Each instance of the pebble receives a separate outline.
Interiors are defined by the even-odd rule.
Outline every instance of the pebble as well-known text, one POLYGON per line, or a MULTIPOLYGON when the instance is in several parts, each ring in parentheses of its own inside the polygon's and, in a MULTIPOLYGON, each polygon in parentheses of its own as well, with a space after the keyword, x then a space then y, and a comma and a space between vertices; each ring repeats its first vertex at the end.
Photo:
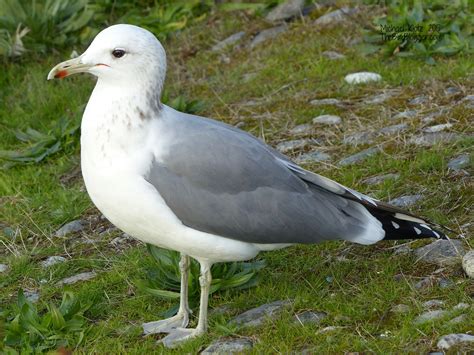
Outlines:
POLYGON ((415 318, 414 323, 417 324, 421 324, 429 321, 433 321, 444 317, 448 314, 448 312, 444 310, 435 310, 431 311, 428 311, 423 313, 417 317, 415 318))
POLYGON ((346 144, 356 146, 358 145, 369 144, 373 142, 373 133, 369 132, 356 132, 356 133, 346 136, 343 139, 343 143, 346 144))
POLYGON ((76 232, 83 231, 85 222, 82 220, 74 220, 64 225, 59 229, 56 231, 55 235, 58 237, 63 237, 71 233, 76 232))
POLYGON ((387 91, 372 97, 365 100, 365 103, 370 104, 380 104, 391 98, 397 94, 399 92, 397 91, 387 91))
POLYGON ((451 239, 453 240, 437 240, 429 244, 419 248, 415 249, 415 253, 419 260, 429 263, 436 264, 442 266, 456 264, 465 253, 465 251, 462 242, 459 240, 451 239))
POLYGON ((227 338, 221 338, 216 341, 212 343, 200 353, 205 355, 218 354, 225 354, 242 353, 247 352, 253 348, 253 341, 248 338, 235 338, 231 339, 227 338))
POLYGON ((380 81, 382 78, 380 74, 369 72, 360 72, 358 73, 354 73, 346 75, 344 79, 347 83, 352 84, 357 84, 380 81))
POLYGON ((423 199, 423 195, 419 194, 414 194, 416 195, 404 195, 389 201, 389 204, 393 205, 397 207, 404 208, 409 207, 415 204, 420 200, 423 199))
POLYGON ((40 296, 38 292, 36 291, 28 290, 24 290, 24 295, 27 300, 33 303, 35 303, 39 301, 40 296))
POLYGON ((466 253, 463 257, 462 262, 462 266, 467 276, 472 279, 474 278, 474 250, 470 250, 470 251, 466 253))
POLYGON ((293 151, 302 149, 310 145, 316 144, 320 143, 316 140, 312 139, 298 139, 296 140, 284 141, 277 144, 276 149, 282 153, 284 154, 293 151))
POLYGON ((123 235, 117 237, 112 240, 111 240, 109 244, 115 247, 116 247, 130 241, 134 239, 132 237, 125 233, 121 234, 123 235))
POLYGON ((460 101, 463 102, 467 102, 466 105, 466 107, 470 109, 474 109, 474 95, 469 95, 465 97, 460 101))
POLYGON ((289 131, 289 133, 295 135, 310 134, 313 129, 313 125, 311 124, 301 124, 296 126, 289 131))
POLYGON ((440 132, 447 129, 452 127, 453 125, 450 123, 444 123, 446 124, 441 124, 424 128, 423 131, 424 132, 429 133, 433 133, 440 132))
POLYGON ((76 283, 80 281, 86 281, 91 279, 97 276, 96 272, 91 271, 93 272, 88 272, 80 273, 70 277, 64 279, 58 282, 58 285, 68 285, 76 283))
POLYGON ((376 185, 381 183, 387 180, 398 180, 400 176, 399 174, 394 173, 390 173, 388 174, 380 175, 367 178, 363 180, 363 183, 370 185, 376 185))
POLYGON ((335 60, 344 59, 345 57, 346 56, 342 54, 334 51, 324 51, 323 53, 322 51, 322 56, 323 56, 331 60, 335 60))
POLYGON ((219 42, 212 47, 211 50, 216 52, 222 50, 228 46, 229 46, 236 43, 237 42, 245 36, 245 32, 241 31, 234 34, 219 42))
POLYGON ((470 155, 468 154, 464 154, 450 160, 447 165, 451 170, 458 171, 468 167, 470 164, 470 155))
POLYGON ((424 309, 427 309, 440 308, 444 306, 445 302, 441 300, 433 299, 434 300, 429 300, 421 304, 424 309))
POLYGON ((443 289, 451 287, 455 283, 452 280, 444 278, 440 278, 438 281, 438 286, 443 289))
POLYGON ((456 317, 452 319, 447 323, 451 324, 457 324, 462 323, 468 320, 468 318, 466 314, 462 314, 462 315, 456 317))
POLYGON ((462 93, 462 90, 456 87, 449 87, 444 90, 447 95, 449 96, 456 95, 462 93))
POLYGON ((331 159, 331 156, 323 152, 317 151, 313 151, 311 152, 302 154, 296 158, 295 157, 295 162, 299 164, 317 162, 327 161, 331 159))
POLYGON ((289 301, 274 301, 276 302, 269 303, 247 311, 239 315, 232 319, 229 323, 244 327, 249 326, 258 326, 264 323, 265 320, 269 318, 272 319, 276 318, 283 310, 292 303, 289 301))
POLYGON ((415 136, 411 138, 408 142, 416 145, 423 146, 431 146, 440 143, 447 143, 455 141, 461 137, 457 134, 452 132, 436 132, 434 133, 426 133, 420 136, 415 136))
POLYGON ((405 110, 407 111, 400 112, 397 114, 391 117, 392 120, 400 119, 411 118, 416 117, 416 116, 418 113, 418 111, 414 110, 405 110))
POLYGON ((250 44, 250 48, 253 48, 262 43, 268 40, 275 38, 279 35, 287 31, 287 26, 285 25, 282 25, 263 30, 256 35, 253 39, 250 44))
POLYGON ((66 261, 66 258, 65 258, 61 256, 50 256, 45 260, 41 262, 41 266, 44 268, 45 268, 49 267, 58 263, 61 263, 66 261))
POLYGON ((313 22, 313 25, 321 27, 338 24, 345 21, 352 21, 349 16, 355 14, 358 10, 355 8, 344 7, 326 14, 320 17, 313 22))
POLYGON ((313 118, 312 122, 315 124, 320 124, 333 125, 340 124, 342 121, 340 117, 335 115, 331 115, 325 114, 326 115, 321 115, 314 118, 313 118))
POLYGON ((426 103, 429 100, 427 96, 422 95, 414 98, 408 101, 409 104, 412 105, 418 105, 426 103))
POLYGON ((380 152, 380 148, 378 147, 372 147, 350 156, 343 159, 339 162, 339 165, 344 166, 350 165, 364 160, 369 157, 373 156, 380 152))
POLYGON ((432 286, 432 280, 430 277, 426 277, 422 279, 414 284, 414 288, 418 290, 420 290, 428 288, 432 286))
POLYGON ((474 337, 473 335, 465 334, 459 333, 461 334, 450 334, 442 336, 439 340, 437 344, 437 347, 441 349, 446 350, 450 349, 451 347, 460 345, 464 343, 473 343, 474 341, 474 337))
POLYGON ((340 100, 333 98, 327 98, 323 99, 315 99, 311 101, 310 102, 311 105, 316 106, 331 105, 338 106, 342 106, 343 104, 340 100))
POLYGON ((462 303, 458 303, 457 305, 453 307, 453 310, 457 310, 455 311, 462 310, 466 310, 470 308, 470 305, 468 303, 460 302, 462 303))
POLYGON ((0 273, 6 273, 4 272, 8 271, 9 267, 7 264, 0 264, 0 273))
POLYGON ((323 319, 327 317, 327 313, 323 312, 304 311, 304 312, 295 315, 294 318, 294 323, 297 324, 301 325, 310 324, 319 324, 323 319))
POLYGON ((296 16, 301 16, 305 1, 303 0, 289 0, 280 4, 270 11, 265 18, 268 21, 274 22, 286 20, 296 16))
POLYGON ((393 134, 398 133, 404 131, 408 129, 408 125, 404 123, 400 124, 398 124, 389 126, 382 128, 379 132, 382 134, 393 134))
POLYGON ((397 305, 396 305, 391 308, 391 312, 395 313, 404 314, 409 313, 410 311, 410 307, 407 305, 403 304, 399 304, 397 305))

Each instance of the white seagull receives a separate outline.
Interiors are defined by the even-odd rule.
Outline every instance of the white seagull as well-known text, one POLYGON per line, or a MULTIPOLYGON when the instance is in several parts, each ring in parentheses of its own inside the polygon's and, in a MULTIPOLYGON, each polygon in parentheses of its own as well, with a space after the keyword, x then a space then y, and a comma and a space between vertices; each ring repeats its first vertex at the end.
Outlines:
POLYGON ((144 324, 145 334, 164 332, 169 333, 162 341, 168 346, 173 346, 184 340, 203 334, 207 329, 208 296, 211 280, 210 265, 219 262, 241 261, 253 258, 261 251, 273 250, 299 243, 316 243, 328 240, 345 240, 361 244, 372 244, 383 239, 402 239, 431 237, 444 238, 445 234, 432 228, 432 223, 352 190, 322 176, 301 168, 286 157, 248 133, 218 121, 179 112, 161 103, 160 99, 166 72, 166 57, 164 48, 152 33, 139 27, 122 24, 108 27, 97 35, 87 50, 78 57, 59 64, 50 71, 48 79, 65 77, 71 74, 85 72, 95 75, 98 79, 83 115, 81 127, 81 167, 87 191, 97 208, 115 225, 128 234, 144 242, 180 252, 181 287, 179 311, 174 317, 144 324), (189 257, 196 259, 201 265, 200 285, 201 289, 199 318, 196 329, 189 328, 188 283, 189 257))

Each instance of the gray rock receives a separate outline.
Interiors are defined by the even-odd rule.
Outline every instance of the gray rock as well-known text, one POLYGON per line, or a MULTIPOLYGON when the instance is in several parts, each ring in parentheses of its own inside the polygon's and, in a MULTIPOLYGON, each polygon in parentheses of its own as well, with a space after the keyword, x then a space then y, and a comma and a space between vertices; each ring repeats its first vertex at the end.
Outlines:
POLYGON ((444 350, 447 350, 454 346, 457 346, 468 343, 469 344, 474 343, 474 337, 473 335, 465 334, 459 333, 461 334, 450 334, 442 336, 439 340, 437 344, 437 347, 444 350))
POLYGON ((418 113, 418 111, 414 110, 405 110, 407 111, 400 112, 392 117, 391 118, 392 120, 403 119, 411 118, 416 117, 416 116, 418 113))
POLYGON ((430 123, 434 121, 436 119, 448 113, 449 109, 448 107, 441 107, 433 111, 428 114, 422 119, 423 123, 430 123))
POLYGON ((395 206, 398 207, 404 208, 409 207, 413 205, 420 200, 423 199, 423 195, 419 194, 415 194, 417 195, 404 195, 389 201, 390 204, 395 206))
POLYGON ((445 302, 441 300, 433 299, 434 300, 429 300, 421 304, 424 309, 428 309, 441 308, 444 306, 445 302))
POLYGON ((474 278, 474 250, 470 250, 470 251, 466 253, 463 257, 462 262, 462 266, 466 274, 469 278, 474 278))
POLYGON ((470 155, 468 154, 464 154, 450 160, 447 165, 450 169, 457 171, 459 171, 463 169, 468 167, 470 164, 470 155))
POLYGON ((122 235, 111 240, 109 244, 115 247, 117 247, 127 243, 128 242, 132 241, 133 239, 132 237, 125 233, 122 234, 122 235))
POLYGON ((58 263, 61 263, 66 261, 66 258, 65 258, 61 256, 50 256, 45 260, 41 262, 41 266, 44 268, 45 268, 49 267, 58 263))
POLYGON ((373 133, 369 132, 356 132, 356 133, 346 136, 343 139, 343 143, 346 144, 355 146, 360 145, 369 144, 373 142, 373 133))
POLYGON ((343 104, 340 100, 333 98, 327 98, 323 99, 315 99, 311 101, 310 102, 311 105, 316 106, 330 105, 337 106, 342 106, 343 104))
POLYGON ((323 152, 317 151, 311 151, 313 152, 306 153, 299 156, 295 159, 295 162, 299 164, 326 161, 331 159, 331 156, 323 152))
POLYGON ((309 134, 311 133, 313 129, 313 125, 311 124, 301 124, 296 126, 289 131, 291 133, 289 134, 298 135, 309 134))
POLYGON ((345 21, 351 21, 350 16, 356 14, 359 9, 353 8, 344 7, 326 14, 320 17, 313 22, 313 25, 320 27, 322 27, 339 24, 345 21))
POLYGON ((250 44, 250 48, 253 48, 262 43, 274 38, 288 30, 286 25, 281 25, 275 27, 263 30, 256 35, 252 40, 250 44))
POLYGON ((427 245, 414 250, 417 257, 421 260, 425 262, 436 264, 442 266, 455 264, 456 262, 460 261, 461 257, 465 254, 465 251, 461 241, 459 240, 437 240, 427 245))
POLYGON ((277 6, 268 13, 265 19, 273 22, 286 20, 296 16, 301 16, 305 1, 303 0, 287 0, 277 6))
POLYGON ((55 235, 58 237, 63 237, 71 233, 76 232, 83 231, 85 222, 82 220, 75 220, 73 221, 68 223, 64 225, 58 230, 56 231, 55 235))
POLYGON ((454 282, 452 280, 444 278, 440 278, 438 281, 438 286, 443 289, 446 288, 448 288, 454 285, 454 282))
POLYGON ((440 132, 447 129, 452 127, 453 125, 450 123, 444 123, 446 124, 441 124, 424 128, 423 131, 424 132, 429 133, 433 133, 440 132))
POLYGON ((470 109, 474 109, 474 95, 469 95, 465 97, 461 100, 461 102, 465 102, 465 106, 470 109))
POLYGON ((410 307, 407 305, 403 304, 399 304, 397 305, 396 305, 391 308, 391 312, 395 313, 404 314, 409 313, 410 311, 410 307))
POLYGON ((400 124, 398 124, 389 126, 382 128, 379 132, 382 134, 392 134, 399 133, 408 129, 408 125, 404 123, 400 124))
POLYGON ((211 50, 216 52, 222 50, 228 46, 229 46, 236 43, 240 40, 245 36, 245 32, 241 31, 234 34, 219 42, 212 47, 211 50))
POLYGON ((380 74, 369 72, 357 72, 359 73, 354 73, 346 75, 344 79, 347 83, 352 84, 359 84, 371 82, 374 82, 382 80, 382 78, 380 74))
POLYGON ((262 324, 268 318, 273 319, 277 317, 283 310, 292 303, 289 301, 276 301, 247 311, 239 315, 232 319, 229 323, 244 327, 249 326, 258 326, 262 324))
POLYGON ((422 95, 414 98, 408 101, 409 104, 412 105, 420 105, 428 102, 429 100, 430 99, 426 96, 422 95))
POLYGON ((390 90, 374 96, 365 100, 365 103, 370 104, 380 104, 395 96, 400 91, 390 90))
POLYGON ((398 180, 400 176, 399 174, 394 173, 390 173, 388 174, 380 175, 367 178, 363 180, 364 183, 370 185, 376 185, 381 183, 387 180, 398 180))
POLYGON ((430 321, 432 321, 440 319, 448 315, 448 312, 444 310, 432 310, 434 311, 429 311, 422 313, 422 314, 415 318, 414 323, 417 324, 421 324, 430 321))
POLYGON ((248 351, 253 348, 253 341, 248 338, 236 338, 232 339, 226 338, 221 338, 211 344, 205 349, 200 353, 205 355, 218 354, 226 354, 243 353, 248 351))
POLYGON ((80 273, 70 277, 64 279, 58 282, 58 285, 68 285, 76 283, 80 281, 86 281, 91 279, 97 276, 96 272, 91 271, 93 272, 88 272, 80 273))
POLYGON ((326 115, 321 115, 314 118, 313 118, 312 122, 315 124, 319 124, 332 125, 340 124, 342 120, 341 119, 340 117, 335 115, 331 115, 325 114, 326 115))
POLYGON ((451 96, 456 95, 462 93, 462 90, 456 87, 449 87, 444 90, 444 92, 449 96, 451 96))
POLYGON ((304 311, 304 312, 297 314, 293 317, 294 319, 294 323, 297 324, 303 325, 308 324, 319 324, 323 319, 327 317, 327 313, 323 312, 304 311))
POLYGON ((418 290, 429 288, 432 286, 432 282, 433 280, 429 277, 424 277, 424 278, 414 284, 414 288, 418 290))
POLYGON ((39 300, 40 296, 38 292, 33 290, 24 290, 24 295, 27 300, 33 303, 37 303, 39 300))
POLYGON ((9 267, 7 264, 0 264, 0 273, 4 273, 8 271, 9 267))
POLYGON ((468 318, 466 314, 462 314, 462 315, 456 317, 452 319, 447 323, 451 324, 457 324, 462 323, 468 320, 468 318))
POLYGON ((457 311, 460 310, 466 310, 470 308, 470 305, 468 303, 460 302, 462 303, 458 303, 455 307, 454 305, 453 310, 457 311))
POLYGON ((284 154, 292 151, 299 150, 311 145, 320 143, 316 140, 312 139, 298 139, 296 140, 284 141, 277 144, 276 149, 282 153, 284 154))
POLYGON ((415 136, 409 139, 409 143, 421 146, 431 146, 440 143, 447 143, 455 141, 461 138, 461 136, 455 133, 451 132, 437 132, 435 133, 426 133, 420 136, 415 136))
POLYGON ((344 166, 350 165, 364 160, 369 157, 373 156, 380 152, 380 148, 378 147, 372 147, 350 156, 343 159, 339 162, 339 165, 344 166))
POLYGON ((342 54, 334 51, 324 51, 323 53, 322 51, 322 56, 323 56, 331 60, 335 60, 344 59, 345 57, 346 56, 342 54))

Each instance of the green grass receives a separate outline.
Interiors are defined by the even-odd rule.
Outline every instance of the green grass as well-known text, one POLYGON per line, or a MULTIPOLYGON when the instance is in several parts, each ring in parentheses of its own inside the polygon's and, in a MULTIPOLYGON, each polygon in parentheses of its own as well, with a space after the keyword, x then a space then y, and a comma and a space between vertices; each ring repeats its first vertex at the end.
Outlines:
MULTIPOLYGON (((420 61, 361 56, 348 42, 362 33, 356 24, 330 30, 316 30, 309 21, 292 23, 287 33, 252 50, 229 48, 219 55, 209 50, 215 42, 245 28, 249 34, 267 26, 262 20, 239 13, 214 14, 212 30, 204 23, 196 24, 165 43, 169 62, 167 86, 171 97, 180 95, 205 101, 204 115, 235 124, 242 121, 245 129, 273 144, 293 138, 287 131, 297 124, 310 122, 314 116, 326 113, 340 114, 345 122, 339 127, 322 127, 313 135, 324 142, 323 148, 334 157, 330 164, 313 164, 304 166, 358 190, 384 200, 405 194, 422 193, 426 197, 411 210, 468 236, 466 248, 472 243, 472 227, 459 227, 473 221, 468 212, 472 202, 472 177, 447 171, 448 160, 462 153, 472 153, 472 110, 454 103, 442 90, 455 85, 463 90, 461 97, 473 92, 472 54, 438 59, 435 66, 420 61), (426 148, 408 144, 409 137, 421 133, 423 115, 406 121, 410 128, 398 136, 377 137, 374 144, 383 144, 383 152, 360 164, 344 167, 337 166, 337 161, 368 146, 351 147, 341 144, 343 136, 359 130, 377 129, 400 122, 387 119, 392 114, 410 108, 406 101, 420 95, 429 95, 431 106, 454 105, 449 114, 437 118, 435 123, 452 122, 454 131, 471 137, 455 142, 426 148), (385 80, 373 85, 349 86, 342 80, 347 73, 368 70, 380 73, 385 80), (380 105, 364 105, 364 99, 390 88, 400 88, 400 94, 380 105), (310 99, 334 97, 354 103, 344 108, 310 106, 310 99), (387 172, 400 173, 400 179, 373 186, 364 184, 362 179, 387 172), (321 56, 324 50, 336 50, 347 56, 336 63, 321 56), (221 55, 229 56, 230 63, 220 60, 221 55), (250 79, 242 80, 247 73, 255 73, 250 79), (250 100, 256 101, 258 105, 245 105, 250 100), (197 49, 196 55, 189 55, 191 49, 197 49)), ((210 298, 210 309, 228 304, 230 312, 210 316, 210 334, 186 344, 174 353, 196 353, 221 336, 238 335, 256 338, 255 353, 300 351, 306 348, 322 353, 339 353, 352 351, 381 353, 396 352, 426 353, 435 348, 440 335, 471 331, 469 321, 455 325, 440 321, 415 327, 413 320, 421 311, 421 302, 431 299, 443 299, 449 307, 471 300, 472 284, 464 275, 459 265, 445 268, 439 275, 456 282, 449 288, 414 289, 412 283, 420 277, 431 275, 438 267, 421 263, 412 256, 393 255, 393 241, 367 247, 334 242, 317 245, 299 246, 259 255, 268 262, 257 288, 241 291, 226 291, 210 298), (258 329, 236 329, 225 326, 231 317, 254 306, 280 299, 293 299, 293 306, 276 321, 269 321, 258 329), (292 324, 293 313, 310 309, 327 312, 328 316, 320 325, 301 327, 292 324), (389 312, 392 306, 401 303, 409 305, 412 311, 403 317, 389 312), (330 333, 318 334, 319 329, 334 325, 342 327, 330 333), (403 274, 402 282, 394 279, 397 274, 403 274), (389 337, 380 337, 388 331, 389 337)), ((37 165, 19 166, 0 171, 1 223, 14 231, 0 236, 0 259, 11 267, 7 274, 0 274, 0 308, 10 311, 19 288, 39 290, 39 308, 44 310, 47 303, 59 303, 64 290, 72 290, 80 299, 94 303, 85 314, 90 328, 76 353, 139 353, 166 352, 153 336, 141 337, 141 323, 161 318, 163 312, 173 305, 139 291, 135 283, 143 279, 153 260, 141 243, 118 251, 108 243, 121 232, 99 235, 99 229, 107 223, 94 221, 85 233, 94 243, 80 244, 77 234, 64 239, 52 236, 59 226, 74 219, 100 216, 85 192, 82 180, 72 174, 79 164, 79 145, 75 145, 37 165), (63 278, 92 269, 98 273, 97 278, 62 288, 55 283, 63 278), (38 263, 52 254, 68 257, 67 262, 43 270, 38 263)), ((63 58, 56 54, 41 61, 3 64, 0 79, 0 149, 17 149, 21 147, 11 130, 31 127, 44 132, 62 117, 79 121, 93 86, 91 77, 79 76, 56 82, 45 82, 49 69, 63 58)))

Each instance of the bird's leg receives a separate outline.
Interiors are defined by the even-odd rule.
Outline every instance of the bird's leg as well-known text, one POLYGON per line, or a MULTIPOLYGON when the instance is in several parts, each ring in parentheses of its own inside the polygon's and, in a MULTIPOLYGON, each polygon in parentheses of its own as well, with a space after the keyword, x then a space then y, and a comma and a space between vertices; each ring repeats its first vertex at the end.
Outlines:
POLYGON ((144 334, 168 333, 179 327, 185 328, 189 322, 189 313, 191 312, 188 303, 188 278, 190 263, 190 257, 182 253, 179 265, 181 276, 180 299, 180 306, 177 314, 171 318, 145 323, 143 325, 144 334))
POLYGON ((199 318, 197 326, 195 329, 175 328, 171 333, 161 340, 166 347, 171 348, 176 346, 180 343, 203 334, 207 331, 208 321, 207 317, 208 309, 208 299, 212 277, 210 269, 211 265, 210 263, 201 261, 201 274, 199 280, 201 288, 199 318))

